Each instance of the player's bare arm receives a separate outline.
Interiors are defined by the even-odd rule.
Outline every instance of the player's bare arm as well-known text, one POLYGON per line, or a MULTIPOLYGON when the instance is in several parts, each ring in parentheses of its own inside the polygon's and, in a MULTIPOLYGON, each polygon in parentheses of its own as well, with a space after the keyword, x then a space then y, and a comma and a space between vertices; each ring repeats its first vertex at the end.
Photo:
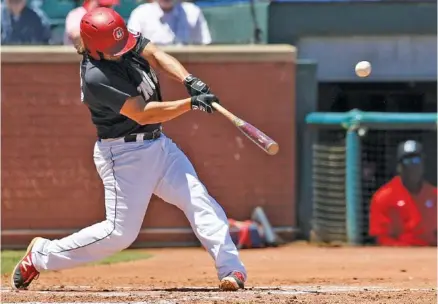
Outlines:
POLYGON ((145 47, 142 52, 142 57, 148 61, 154 69, 160 69, 164 71, 170 77, 183 84, 185 78, 190 74, 184 67, 177 59, 170 55, 166 53, 151 42, 149 42, 145 47))
POLYGON ((177 81, 184 84, 190 96, 196 96, 202 94, 209 94, 211 91, 209 86, 198 78, 189 73, 184 67, 177 59, 163 51, 151 42, 149 42, 144 48, 141 54, 143 58, 147 60, 154 69, 160 69, 164 71, 168 76, 177 81))
POLYGON ((122 115, 126 116, 142 125, 159 123, 168 121, 177 117, 191 110, 191 98, 187 98, 182 100, 159 102, 150 102, 146 104, 144 100, 141 96, 137 96, 128 99, 123 106, 120 112, 122 115))
POLYGON ((128 117, 138 123, 142 125, 159 123, 169 121, 191 110, 201 110, 210 113, 214 112, 212 105, 213 102, 220 103, 216 96, 209 94, 204 94, 195 97, 174 101, 164 101, 162 102, 154 101, 146 103, 142 96, 128 98, 121 109, 120 114, 128 117))

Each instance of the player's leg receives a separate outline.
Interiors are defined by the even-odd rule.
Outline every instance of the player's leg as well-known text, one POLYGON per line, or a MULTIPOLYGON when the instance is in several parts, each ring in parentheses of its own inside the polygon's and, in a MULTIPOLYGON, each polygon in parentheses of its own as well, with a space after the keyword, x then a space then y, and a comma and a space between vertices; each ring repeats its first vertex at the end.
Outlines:
MULTIPOLYGON (((31 282, 25 282, 36 273, 43 270, 54 270, 70 268, 85 263, 99 260, 111 255, 129 246, 137 237, 142 224, 147 207, 153 191, 158 181, 158 174, 163 168, 159 159, 163 159, 161 145, 158 139, 154 142, 124 143, 113 144, 109 143, 96 143, 94 154, 95 164, 104 185, 106 214, 106 220, 81 230, 67 237, 57 240, 51 240, 39 238, 30 246, 28 254, 17 265, 12 277, 12 288, 23 288, 31 282)), ((82 213, 87 210, 77 210, 82 213)))
POLYGON ((234 290, 243 287, 243 283, 246 278, 246 271, 244 266, 240 259, 238 251, 230 236, 228 221, 224 211, 214 198, 210 196, 207 190, 198 177, 191 163, 185 155, 170 139, 166 138, 164 145, 164 149, 167 157, 165 161, 165 172, 154 193, 167 202, 176 206, 184 212, 190 223, 194 232, 202 244, 210 254, 214 258, 217 270, 219 279, 225 282, 229 279, 233 281, 233 285, 226 289, 234 290), (237 277, 229 277, 234 275, 233 272, 237 273, 237 277))

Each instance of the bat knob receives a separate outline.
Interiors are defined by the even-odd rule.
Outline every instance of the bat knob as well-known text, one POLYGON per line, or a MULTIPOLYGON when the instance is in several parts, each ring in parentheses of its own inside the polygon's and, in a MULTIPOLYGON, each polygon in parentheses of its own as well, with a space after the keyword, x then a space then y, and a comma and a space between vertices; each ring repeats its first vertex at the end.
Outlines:
POLYGON ((277 154, 279 150, 279 146, 278 143, 274 142, 272 143, 270 143, 267 147, 267 153, 270 155, 275 155, 277 154))

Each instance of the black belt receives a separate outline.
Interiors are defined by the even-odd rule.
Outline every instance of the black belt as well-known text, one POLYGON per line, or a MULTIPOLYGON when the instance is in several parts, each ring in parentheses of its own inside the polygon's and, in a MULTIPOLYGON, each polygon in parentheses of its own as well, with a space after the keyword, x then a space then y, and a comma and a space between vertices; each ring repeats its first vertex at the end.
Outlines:
MULTIPOLYGON (((155 131, 149 132, 139 133, 143 135, 142 138, 144 140, 153 140, 158 139, 161 135, 161 129, 156 129, 155 131)), ((136 142, 137 140, 137 134, 131 134, 123 137, 124 142, 128 143, 129 142, 136 142)), ((99 141, 102 141, 102 139, 99 139, 99 141)))
MULTIPOLYGON (((143 140, 153 140, 158 139, 161 135, 161 131, 162 130, 158 129, 151 132, 149 132, 143 133, 143 140)), ((137 134, 132 134, 124 137, 124 141, 127 142, 136 142, 137 140, 137 134)))

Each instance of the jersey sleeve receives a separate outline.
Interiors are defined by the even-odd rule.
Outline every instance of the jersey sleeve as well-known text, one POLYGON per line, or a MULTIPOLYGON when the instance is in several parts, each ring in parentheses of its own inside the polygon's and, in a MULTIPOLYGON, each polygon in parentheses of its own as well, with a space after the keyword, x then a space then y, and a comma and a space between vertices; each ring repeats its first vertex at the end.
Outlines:
POLYGON ((150 42, 150 40, 142 35, 142 34, 138 32, 134 32, 131 30, 130 30, 136 37, 137 35, 137 42, 135 46, 132 50, 132 52, 139 56, 140 56, 144 49, 150 42))
POLYGON ((96 99, 105 106, 109 107, 113 112, 119 113, 128 98, 139 96, 140 94, 134 84, 130 83, 128 79, 123 78, 122 76, 115 73, 105 73, 98 69, 91 69, 85 77, 85 84, 87 88, 94 97, 96 99))

